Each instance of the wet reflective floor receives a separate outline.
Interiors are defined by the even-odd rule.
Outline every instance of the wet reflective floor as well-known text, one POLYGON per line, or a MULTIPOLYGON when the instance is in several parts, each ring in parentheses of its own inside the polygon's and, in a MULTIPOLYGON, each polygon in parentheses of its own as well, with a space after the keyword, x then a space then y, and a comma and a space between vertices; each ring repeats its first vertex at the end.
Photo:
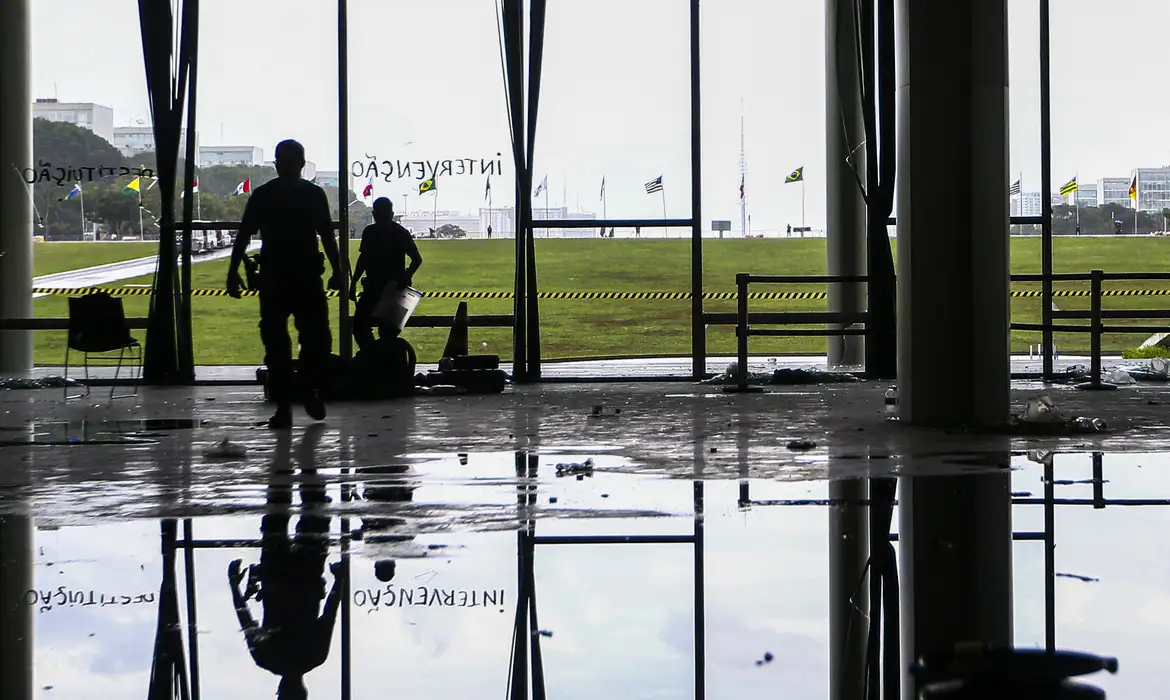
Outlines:
MULTIPOLYGON (((892 474, 963 486, 964 474, 1000 479, 1011 494, 1011 635, 1018 646, 1082 649, 1120 658, 1121 672, 1088 678, 1115 698, 1157 698, 1170 680, 1165 658, 1170 642, 1170 469, 1158 436, 1147 420, 1131 415, 1125 433, 1088 438, 897 437, 856 389, 837 398, 862 408, 837 416, 864 431, 819 423, 823 415, 806 411, 803 419, 759 417, 760 408, 812 401, 808 388, 754 403, 680 385, 652 395, 595 393, 577 404, 546 395, 546 411, 489 416, 467 425, 458 400, 346 407, 323 424, 278 434, 254 427, 265 407, 232 392, 168 398, 160 405, 51 407, 50 397, 8 402, 0 444, 0 532, 6 603, 14 599, 31 619, 36 698, 130 698, 167 697, 248 698, 294 696, 302 682, 310 698, 511 697, 521 681, 525 697, 591 698, 620 693, 632 698, 829 697, 831 518, 853 504, 830 497, 832 477, 892 474), (589 401, 625 407, 620 417, 590 418, 589 401), (488 438, 460 440, 497 431, 508 434, 511 449, 492 448, 488 438), (24 531, 34 547, 23 560, 16 547, 24 531), (791 450, 797 437, 815 445, 791 450)), ((1135 409, 1158 399, 1137 393, 1109 400, 1135 409)), ((894 504, 890 539, 900 553, 899 506, 894 504)), ((835 399, 815 398, 826 411, 835 399)))

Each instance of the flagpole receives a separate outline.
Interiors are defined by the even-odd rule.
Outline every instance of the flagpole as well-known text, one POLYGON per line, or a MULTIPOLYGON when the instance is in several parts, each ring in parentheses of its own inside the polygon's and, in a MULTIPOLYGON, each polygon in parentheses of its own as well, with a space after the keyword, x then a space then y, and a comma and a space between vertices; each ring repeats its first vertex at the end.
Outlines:
POLYGON ((1076 226, 1075 233, 1076 235, 1080 235, 1081 231, 1080 227, 1079 186, 1079 172, 1075 178, 1076 188, 1074 191, 1075 225, 1076 226))
POLYGON ((490 177, 489 175, 488 186, 488 201, 489 205, 488 210, 488 228, 491 229, 493 221, 492 213, 493 209, 493 197, 492 192, 490 186, 490 177))
MULTIPOLYGON (((547 223, 549 216, 549 190, 546 183, 544 190, 545 197, 546 201, 545 210, 545 215, 544 217, 547 223)), ((546 226, 544 235, 546 238, 549 237, 549 232, 546 222, 546 226)))
POLYGON ((1140 198, 1140 171, 1135 169, 1134 182, 1134 210, 1135 214, 1134 229, 1134 235, 1137 235, 1138 231, 1139 202, 1140 198))
POLYGON ((607 219, 607 207, 605 187, 605 177, 603 174, 603 180, 602 185, 601 196, 603 208, 603 221, 607 219))
POLYGON ((437 205, 438 191, 436 186, 434 191, 433 212, 432 226, 432 230, 437 231, 437 205))
MULTIPOLYGON (((664 220, 668 218, 667 215, 667 210, 665 196, 665 190, 664 185, 660 190, 662 200, 663 208, 663 216, 664 220)), ((667 229, 666 233, 669 238, 669 229, 667 229)))
POLYGON ((139 205, 140 235, 140 240, 145 241, 145 235, 143 223, 143 206, 141 190, 139 184, 139 205))
POLYGON ((84 195, 84 191, 79 187, 80 202, 81 226, 81 231, 83 235, 83 241, 84 239, 84 235, 86 231, 85 218, 84 195))
POLYGON ((805 180, 803 177, 803 172, 801 173, 802 197, 802 209, 801 226, 802 230, 801 232, 801 236, 803 239, 805 231, 803 230, 806 226, 805 217, 805 194, 806 190, 805 185, 805 180))

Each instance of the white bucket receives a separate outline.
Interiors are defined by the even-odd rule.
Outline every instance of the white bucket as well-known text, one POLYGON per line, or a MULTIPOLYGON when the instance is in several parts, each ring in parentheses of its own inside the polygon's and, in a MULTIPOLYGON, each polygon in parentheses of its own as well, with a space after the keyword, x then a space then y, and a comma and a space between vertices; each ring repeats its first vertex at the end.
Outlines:
POLYGON ((391 284, 382 294, 372 314, 374 319, 388 326, 395 327, 400 332, 404 329, 422 297, 424 293, 412 287, 398 288, 391 284))

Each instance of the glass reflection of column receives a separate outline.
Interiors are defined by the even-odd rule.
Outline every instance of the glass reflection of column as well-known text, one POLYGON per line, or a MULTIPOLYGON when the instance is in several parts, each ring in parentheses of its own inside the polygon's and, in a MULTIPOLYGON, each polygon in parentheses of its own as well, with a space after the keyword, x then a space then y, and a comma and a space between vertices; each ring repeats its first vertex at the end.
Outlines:
POLYGON ((26 601, 26 594, 34 588, 33 562, 34 550, 34 524, 25 502, 7 503, 8 514, 0 515, 0 628, 0 696, 7 700, 29 700, 33 698, 35 678, 34 667, 34 617, 36 606, 26 601))
MULTIPOLYGON (((899 503, 902 636, 902 669, 907 669, 911 661, 927 652, 951 652, 958 642, 980 642, 999 647, 1010 647, 1013 642, 1012 591, 1012 532, 1010 470, 1004 469, 988 473, 902 477, 899 503)), ((916 698, 921 685, 932 680, 903 674, 903 698, 916 698)), ((913 459, 902 467, 911 474, 938 464, 915 465, 913 459)), ((1005 465, 1010 464, 1010 453, 1005 449, 989 455, 1005 465)))

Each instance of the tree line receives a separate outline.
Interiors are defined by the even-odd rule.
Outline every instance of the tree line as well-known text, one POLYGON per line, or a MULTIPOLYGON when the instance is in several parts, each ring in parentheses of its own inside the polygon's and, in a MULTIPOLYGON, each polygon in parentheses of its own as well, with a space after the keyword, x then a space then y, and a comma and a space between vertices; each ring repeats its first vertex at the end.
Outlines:
MULTIPOLYGON (((75 125, 35 119, 33 123, 33 163, 51 166, 58 173, 71 171, 77 178, 84 169, 89 177, 80 181, 58 177, 50 180, 39 179, 30 186, 36 215, 33 235, 43 235, 48 240, 80 240, 82 236, 82 211, 85 218, 85 230, 95 232, 101 240, 143 235, 156 240, 159 232, 156 222, 161 213, 161 192, 155 181, 144 177, 140 182, 140 195, 125 190, 134 179, 133 174, 121 174, 126 169, 157 171, 154 152, 145 152, 128 158, 103 138, 75 125), (79 195, 69 196, 75 185, 82 189, 79 195)), ((196 219, 204 221, 240 221, 249 194, 234 195, 239 183, 249 180, 254 188, 276 177, 276 171, 270 166, 221 165, 195 169, 198 186, 196 219)), ((347 189, 351 229, 359 231, 373 220, 369 209, 352 191, 347 189)), ((183 213, 182 184, 185 163, 180 157, 175 202, 175 221, 181 221, 183 213)), ((335 220, 340 207, 337 187, 324 187, 335 220)))

